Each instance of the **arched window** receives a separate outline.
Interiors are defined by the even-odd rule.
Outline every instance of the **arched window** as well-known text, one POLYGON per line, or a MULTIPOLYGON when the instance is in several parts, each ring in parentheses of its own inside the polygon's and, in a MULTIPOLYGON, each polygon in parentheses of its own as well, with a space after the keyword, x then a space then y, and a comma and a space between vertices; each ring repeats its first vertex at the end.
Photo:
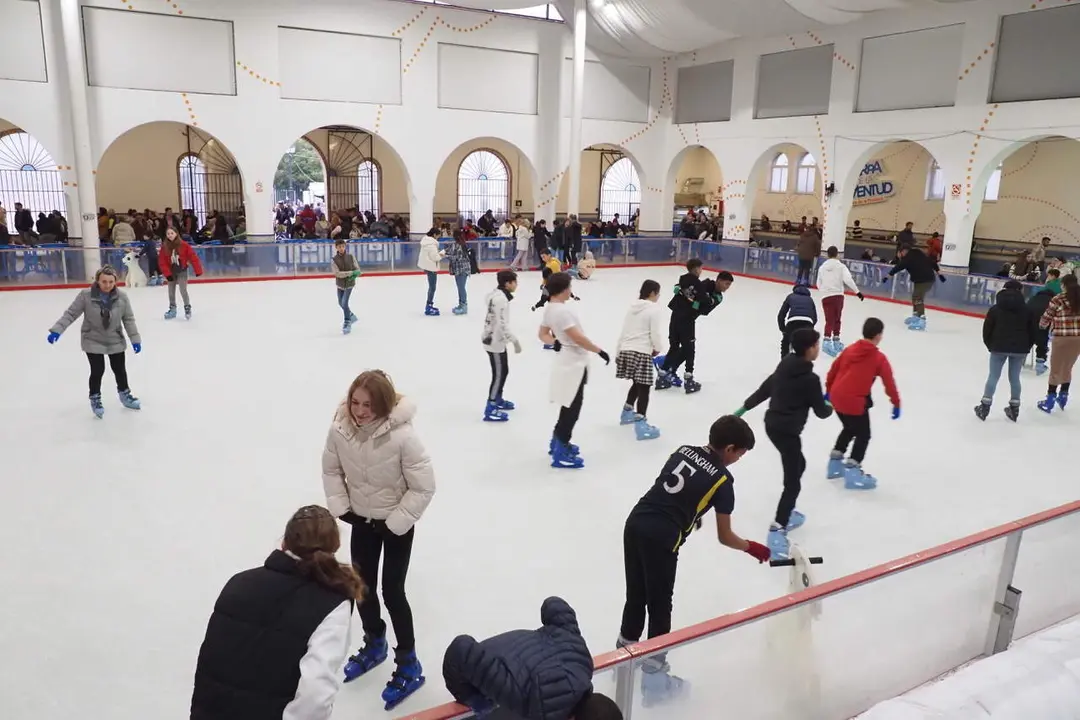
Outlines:
POLYGON ((814 157, 808 152, 801 157, 798 165, 797 178, 797 188, 796 192, 802 194, 812 194, 815 192, 816 178, 816 162, 814 157))
POLYGON ((932 160, 929 170, 927 179, 926 196, 927 200, 935 200, 944 199, 945 195, 945 179, 944 174, 940 166, 936 160, 932 160))
POLYGON ((785 153, 780 153, 775 157, 771 167, 769 185, 769 192, 782 193, 787 192, 788 182, 789 160, 785 153))
POLYGON ((360 163, 358 169, 358 178, 359 200, 358 207, 361 212, 371 211, 377 218, 381 213, 381 169, 377 163, 369 159, 360 163))
POLYGON ((487 210, 491 209, 497 218, 504 218, 508 215, 510 196, 510 186, 509 169, 501 157, 488 150, 477 150, 466 156, 459 167, 458 178, 458 214, 463 219, 478 220, 487 210))
POLYGON ((208 195, 206 178, 207 172, 205 164, 197 155, 188 154, 181 157, 178 162, 178 182, 181 210, 191 210, 196 215, 200 228, 206 224, 208 207, 208 195))
POLYGON ((0 203, 10 213, 7 221, 10 232, 14 232, 14 204, 18 203, 31 212, 35 220, 38 213, 50 214, 55 209, 67 218, 67 199, 60 174, 52 157, 34 137, 24 132, 16 131, 0 135, 0 203))
POLYGON ((640 179, 633 163, 628 157, 622 157, 607 168, 601 181, 600 200, 600 220, 610 220, 617 212, 622 222, 627 223, 641 204, 640 179))
POLYGON ((999 164, 995 169, 989 178, 984 196, 984 200, 993 202, 998 200, 999 196, 1002 173, 1002 164, 999 164))

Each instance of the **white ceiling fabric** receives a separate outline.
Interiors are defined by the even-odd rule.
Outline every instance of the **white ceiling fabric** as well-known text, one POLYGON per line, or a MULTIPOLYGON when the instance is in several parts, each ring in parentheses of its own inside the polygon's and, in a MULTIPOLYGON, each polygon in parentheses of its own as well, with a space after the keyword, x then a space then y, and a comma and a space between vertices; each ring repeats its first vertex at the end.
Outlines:
MULTIPOLYGON (((868 14, 885 10, 900 10, 940 2, 955 2, 963 0, 588 0, 590 46, 598 52, 626 56, 655 56, 699 50, 736 37, 761 37, 799 33, 856 21, 868 14)), ((456 0, 457 4, 494 9, 508 9, 537 4, 537 0, 456 0)), ((552 0, 569 24, 573 23, 574 0, 552 0)))

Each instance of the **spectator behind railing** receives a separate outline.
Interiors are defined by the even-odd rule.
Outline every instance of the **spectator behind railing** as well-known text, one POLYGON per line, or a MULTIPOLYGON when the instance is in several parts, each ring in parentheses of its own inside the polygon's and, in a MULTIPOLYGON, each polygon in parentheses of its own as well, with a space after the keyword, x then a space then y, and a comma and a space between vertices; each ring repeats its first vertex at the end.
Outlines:
POLYGON ((1012 265, 1009 270, 1009 278, 1024 282, 1035 283, 1039 282, 1042 274, 1039 266, 1035 259, 1036 253, 1033 251, 1021 251, 1012 265))

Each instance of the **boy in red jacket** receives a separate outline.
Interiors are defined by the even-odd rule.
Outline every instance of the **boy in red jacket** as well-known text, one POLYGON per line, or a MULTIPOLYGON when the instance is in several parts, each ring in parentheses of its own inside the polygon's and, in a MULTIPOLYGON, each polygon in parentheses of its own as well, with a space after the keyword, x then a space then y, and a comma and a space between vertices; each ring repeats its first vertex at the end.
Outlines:
POLYGON ((863 325, 863 339, 844 350, 830 367, 826 380, 826 395, 844 426, 829 457, 828 478, 833 479, 844 476, 846 489, 872 489, 876 487, 876 479, 864 473, 861 467, 871 436, 869 410, 872 406, 871 389, 878 376, 882 379, 887 394, 893 405, 892 420, 900 417, 900 399, 889 361, 878 348, 883 336, 884 323, 876 318, 868 318, 863 325), (848 460, 843 459, 851 440, 855 445, 848 460))

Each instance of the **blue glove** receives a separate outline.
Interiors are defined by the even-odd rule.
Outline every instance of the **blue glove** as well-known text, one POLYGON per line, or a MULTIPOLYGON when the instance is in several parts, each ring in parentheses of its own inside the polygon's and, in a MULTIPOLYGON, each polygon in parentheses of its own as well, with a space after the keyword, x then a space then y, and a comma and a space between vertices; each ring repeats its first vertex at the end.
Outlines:
POLYGON ((825 402, 828 403, 830 402, 830 397, 829 393, 826 392, 823 396, 825 402))
POLYGON ((895 420, 899 419, 901 415, 901 409, 899 406, 895 406, 892 408, 891 419, 895 420))
POLYGON ((135 354, 139 354, 141 351, 141 347, 142 349, 141 343, 133 343, 132 346, 133 350, 135 354))
POLYGON ((60 339, 60 334, 55 332, 50 332, 47 338, 48 344, 53 344, 60 339))

